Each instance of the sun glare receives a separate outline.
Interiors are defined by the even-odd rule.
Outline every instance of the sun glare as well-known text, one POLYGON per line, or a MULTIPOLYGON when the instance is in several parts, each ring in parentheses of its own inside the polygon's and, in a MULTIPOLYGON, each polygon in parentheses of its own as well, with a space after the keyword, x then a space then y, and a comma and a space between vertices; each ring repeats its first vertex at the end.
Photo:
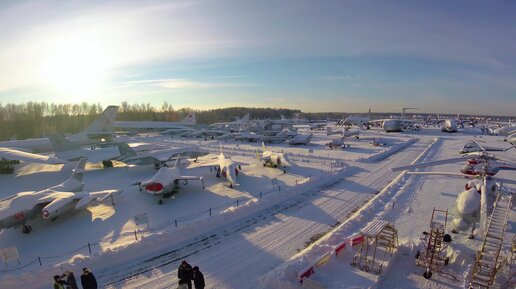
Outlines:
POLYGON ((94 42, 84 39, 79 39, 56 45, 52 52, 50 53, 44 69, 45 77, 50 85, 55 89, 70 98, 76 101, 88 101, 98 89, 107 73, 107 57, 101 47, 94 42))

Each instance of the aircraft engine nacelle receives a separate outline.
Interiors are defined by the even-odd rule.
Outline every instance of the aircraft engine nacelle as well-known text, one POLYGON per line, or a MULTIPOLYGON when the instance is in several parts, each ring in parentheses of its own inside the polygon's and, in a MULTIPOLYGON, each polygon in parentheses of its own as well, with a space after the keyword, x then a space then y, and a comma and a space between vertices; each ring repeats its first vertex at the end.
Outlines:
POLYGON ((163 192, 165 187, 164 186, 162 183, 151 183, 145 185, 144 188, 146 192, 155 195, 160 194, 163 192))
POLYGON ((43 219, 50 219, 52 220, 58 217, 65 212, 73 208, 74 208, 74 199, 72 198, 63 198, 59 199, 56 199, 47 205, 42 209, 42 215, 43 219))
POLYGON ((281 157, 277 155, 271 155, 270 159, 271 161, 274 165, 281 166, 281 157))

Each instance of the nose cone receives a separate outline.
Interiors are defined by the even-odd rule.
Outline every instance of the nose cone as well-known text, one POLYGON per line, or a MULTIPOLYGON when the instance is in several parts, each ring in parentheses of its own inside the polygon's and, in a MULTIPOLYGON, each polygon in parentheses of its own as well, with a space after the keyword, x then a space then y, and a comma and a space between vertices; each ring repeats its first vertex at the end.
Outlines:
POLYGON ((159 183, 153 183, 145 186, 146 193, 147 192, 151 194, 158 194, 162 192, 164 188, 163 184, 159 183))

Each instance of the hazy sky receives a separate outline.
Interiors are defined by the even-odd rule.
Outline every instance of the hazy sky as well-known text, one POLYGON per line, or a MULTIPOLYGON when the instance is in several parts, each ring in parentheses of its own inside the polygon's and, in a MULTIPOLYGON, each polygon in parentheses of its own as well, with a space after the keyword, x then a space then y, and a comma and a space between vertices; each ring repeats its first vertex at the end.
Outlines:
POLYGON ((336 111, 361 112, 371 108, 375 111, 398 111, 400 107, 417 107, 426 112, 506 114, 514 116, 516 104, 516 2, 502 1, 249 1, 236 0, 192 1, 0 1, 0 103, 33 101, 64 102, 99 102, 104 105, 117 104, 122 101, 159 104, 166 101, 176 107, 208 108, 231 106, 265 106, 298 108, 304 111, 336 111))

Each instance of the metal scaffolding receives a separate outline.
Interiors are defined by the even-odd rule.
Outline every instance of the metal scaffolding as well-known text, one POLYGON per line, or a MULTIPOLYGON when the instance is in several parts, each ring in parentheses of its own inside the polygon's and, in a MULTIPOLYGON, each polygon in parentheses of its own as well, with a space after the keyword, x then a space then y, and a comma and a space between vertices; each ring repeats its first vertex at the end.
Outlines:
POLYGON ((367 225, 362 231, 361 234, 365 237, 359 250, 354 257, 351 265, 357 266, 362 270, 366 272, 372 272, 377 274, 381 274, 383 269, 388 263, 391 257, 397 249, 398 241, 397 231, 394 227, 386 221, 378 220, 374 220, 367 225))

